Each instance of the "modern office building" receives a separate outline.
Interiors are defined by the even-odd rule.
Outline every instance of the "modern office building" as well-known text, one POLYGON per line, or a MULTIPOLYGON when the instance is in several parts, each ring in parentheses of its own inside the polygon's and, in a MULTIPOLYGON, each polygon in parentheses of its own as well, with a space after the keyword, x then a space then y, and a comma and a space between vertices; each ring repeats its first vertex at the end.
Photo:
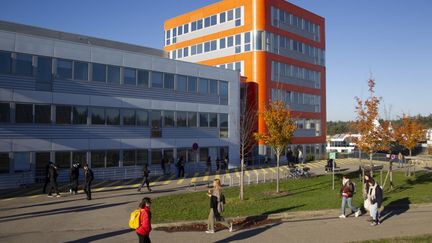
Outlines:
POLYGON ((0 21, 0 188, 13 187, 34 182, 43 177, 44 169, 49 160, 55 162, 60 168, 60 180, 66 180, 72 162, 88 163, 93 169, 97 179, 119 179, 140 177, 143 163, 150 163, 153 175, 160 173, 162 156, 167 157, 171 164, 171 170, 175 169, 173 162, 182 155, 186 160, 186 171, 199 170, 209 155, 214 162, 217 157, 229 156, 230 166, 236 166, 239 160, 238 116, 239 112, 239 74, 235 71, 169 59, 165 51, 86 36, 0 21))
MULTIPOLYGON (((165 36, 164 45, 171 59, 180 60, 208 65, 233 70, 238 70, 241 74, 252 87, 257 87, 255 91, 247 92, 249 101, 257 100, 258 111, 262 112, 270 100, 282 100, 292 111, 293 116, 296 120, 298 128, 292 141, 294 149, 302 149, 305 154, 310 154, 316 157, 325 152, 326 134, 326 90, 325 47, 325 27, 324 18, 283 0, 224 0, 216 3, 170 19, 165 21, 164 32, 165 36)), ((265 131, 264 119, 260 116, 257 127, 259 132, 265 131)), ((268 153, 268 148, 260 143, 259 150, 260 155, 268 153)))

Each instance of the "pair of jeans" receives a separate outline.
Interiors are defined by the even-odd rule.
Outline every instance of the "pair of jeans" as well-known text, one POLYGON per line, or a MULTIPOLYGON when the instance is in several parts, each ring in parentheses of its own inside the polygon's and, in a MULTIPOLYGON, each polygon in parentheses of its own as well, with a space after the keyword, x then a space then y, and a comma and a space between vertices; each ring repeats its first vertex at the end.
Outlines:
POLYGON ((348 206, 354 213, 358 211, 357 210, 356 208, 352 206, 352 197, 342 197, 341 212, 342 215, 345 215, 345 207, 347 203, 348 205, 348 206))
POLYGON ((373 203, 375 204, 371 204, 369 210, 370 208, 370 216, 373 218, 374 222, 378 222, 379 218, 379 212, 377 203, 373 203))

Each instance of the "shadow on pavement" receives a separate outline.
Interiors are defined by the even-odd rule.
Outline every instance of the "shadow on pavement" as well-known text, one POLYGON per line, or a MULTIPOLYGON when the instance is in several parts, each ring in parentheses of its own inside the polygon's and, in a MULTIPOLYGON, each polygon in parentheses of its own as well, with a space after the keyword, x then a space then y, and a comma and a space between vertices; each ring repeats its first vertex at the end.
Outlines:
POLYGON ((266 216, 272 214, 280 213, 284 212, 305 206, 305 204, 301 204, 303 205, 300 205, 284 208, 277 209, 272 211, 268 211, 263 214, 266 216))
POLYGON ((0 218, 0 222, 5 222, 18 220, 37 217, 47 216, 59 214, 81 212, 95 210, 105 208, 113 207, 133 202, 134 201, 131 201, 127 202, 107 204, 98 203, 90 205, 85 205, 70 207, 61 208, 57 209, 47 210, 35 212, 25 213, 20 214, 1 217, 0 218))
POLYGON ((405 197, 406 198, 399 199, 391 202, 386 206, 384 208, 382 212, 381 213, 381 222, 383 222, 388 219, 394 216, 399 215, 408 211, 410 207, 411 202, 410 202, 409 198, 405 197))
POLYGON ((83 238, 71 241, 64 242, 67 243, 81 243, 92 242, 97 240, 101 240, 107 238, 116 236, 121 235, 127 233, 129 233, 133 231, 132 229, 124 229, 120 230, 104 233, 83 238))
POLYGON ((246 240, 260 234, 273 227, 276 226, 280 225, 281 224, 280 222, 275 224, 264 226, 266 227, 257 228, 250 230, 240 232, 234 235, 222 240, 217 241, 214 243, 220 243, 236 241, 246 240))
POLYGON ((21 209, 33 207, 42 206, 47 206, 56 204, 65 203, 76 201, 80 201, 85 200, 82 198, 78 198, 69 200, 56 201, 48 202, 44 203, 34 204, 23 206, 16 207, 0 208, 0 211, 5 211, 17 209, 21 209))

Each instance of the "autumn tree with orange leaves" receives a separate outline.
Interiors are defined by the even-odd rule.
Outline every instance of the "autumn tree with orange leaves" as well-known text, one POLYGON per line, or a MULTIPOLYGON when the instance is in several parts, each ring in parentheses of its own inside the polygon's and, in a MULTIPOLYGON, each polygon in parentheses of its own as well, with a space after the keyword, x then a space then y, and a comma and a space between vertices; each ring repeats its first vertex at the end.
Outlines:
POLYGON ((371 78, 368 81, 370 97, 363 102, 359 97, 355 97, 357 104, 355 108, 357 115, 356 121, 354 122, 353 126, 361 135, 356 142, 360 150, 369 154, 371 165, 372 163, 372 155, 378 151, 385 151, 389 150, 390 144, 393 139, 392 130, 389 122, 379 122, 379 110, 380 98, 375 96, 375 80, 371 78))
POLYGON ((423 126, 418 122, 417 121, 412 119, 405 115, 404 115, 402 120, 402 124, 399 126, 395 128, 395 136, 397 143, 405 147, 409 150, 409 155, 412 156, 412 150, 416 147, 418 143, 425 139, 425 130, 423 126))
POLYGON ((255 137, 257 140, 261 140, 267 145, 271 147, 274 152, 276 156, 277 162, 276 192, 279 193, 279 169, 280 157, 282 153, 285 149, 290 143, 294 133, 297 127, 295 123, 292 118, 290 110, 286 108, 282 101, 274 101, 269 104, 266 109, 262 114, 265 122, 266 128, 266 132, 262 134, 255 133, 255 137))

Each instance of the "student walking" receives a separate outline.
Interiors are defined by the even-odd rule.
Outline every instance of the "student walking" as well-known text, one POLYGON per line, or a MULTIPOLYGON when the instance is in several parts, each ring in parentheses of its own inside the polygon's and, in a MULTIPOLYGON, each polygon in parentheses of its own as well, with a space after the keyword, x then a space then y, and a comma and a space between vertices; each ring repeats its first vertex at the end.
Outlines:
POLYGON ((141 184, 139 188, 138 187, 138 191, 139 193, 146 183, 148 191, 151 192, 153 191, 150 189, 149 182, 149 175, 150 171, 148 169, 148 164, 146 164, 148 163, 144 164, 143 169, 143 179, 141 184))
POLYGON ((163 158, 161 160, 161 168, 163 175, 166 175, 166 165, 167 159, 164 155, 163 158))
POLYGON ((363 203, 362 205, 357 212, 358 217, 359 216, 369 211, 369 205, 370 205, 367 197, 369 189, 369 185, 370 175, 366 174, 365 174, 363 178, 363 184, 362 191, 363 203))
POLYGON ((75 194, 79 193, 78 192, 79 178, 79 174, 80 164, 77 162, 73 164, 70 170, 70 194, 74 193, 75 194))
POLYGON ((383 198, 383 193, 382 189, 374 179, 370 178, 369 182, 368 183, 369 185, 368 194, 367 196, 370 204, 369 208, 370 210, 370 215, 374 221, 370 224, 373 226, 381 224, 380 223, 380 214, 379 209, 381 206, 383 198))
POLYGON ((52 192, 53 188, 56 194, 56 197, 60 197, 60 195, 58 189, 57 179, 58 175, 58 170, 57 166, 53 163, 51 163, 49 167, 48 174, 49 179, 50 183, 48 195, 48 197, 52 197, 52 192))
POLYGON ((150 237, 149 236, 152 229, 151 224, 151 213, 150 209, 151 203, 151 199, 147 197, 144 197, 139 205, 140 211, 140 221, 139 219, 140 224, 138 228, 135 231, 138 237, 139 243, 151 243, 150 237))
POLYGON ((178 177, 184 177, 184 168, 185 170, 184 166, 185 166, 184 158, 182 155, 178 160, 177 164, 178 172, 178 177))
POLYGON ((209 155, 206 162, 207 167, 207 171, 210 172, 211 172, 211 158, 209 155))
POLYGON ((348 177, 344 175, 342 181, 342 187, 340 190, 342 198, 341 210, 341 214, 338 218, 346 218, 345 211, 346 203, 355 215, 355 217, 358 217, 358 209, 352 206, 352 198, 354 194, 355 188, 354 182, 353 184, 348 177))
POLYGON ((224 225, 228 228, 231 233, 233 229, 232 222, 230 223, 226 222, 224 218, 220 215, 224 210, 225 199, 223 194, 222 192, 222 188, 219 179, 214 179, 213 184, 213 190, 209 190, 207 194, 210 198, 210 212, 209 212, 207 229, 206 233, 214 233, 214 226, 216 221, 224 225))
POLYGON ((404 161, 404 157, 401 152, 399 152, 398 157, 398 162, 399 166, 397 167, 402 168, 403 168, 404 161))
POLYGON ((84 190, 87 196, 87 200, 91 200, 91 184, 94 179, 94 176, 93 171, 89 168, 87 164, 84 165, 85 181, 85 185, 84 190))
POLYGON ((45 168, 44 175, 45 177, 43 189, 43 194, 45 194, 47 190, 46 189, 50 182, 49 175, 49 169, 52 163, 50 160, 46 165, 45 168))

